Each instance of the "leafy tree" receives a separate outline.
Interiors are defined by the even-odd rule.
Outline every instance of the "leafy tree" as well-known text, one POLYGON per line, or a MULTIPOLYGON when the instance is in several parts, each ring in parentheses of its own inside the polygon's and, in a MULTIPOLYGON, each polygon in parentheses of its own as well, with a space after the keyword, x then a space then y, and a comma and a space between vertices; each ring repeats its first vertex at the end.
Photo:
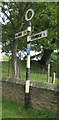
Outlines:
POLYGON ((18 69, 18 62, 16 54, 17 50, 17 47, 19 42, 16 38, 15 40, 15 33, 22 30, 22 28, 24 25, 23 24, 24 20, 24 16, 26 9, 28 5, 28 3, 19 3, 21 4, 17 3, 2 3, 2 10, 3 14, 7 17, 3 18, 3 22, 5 22, 4 19, 9 20, 9 22, 8 22, 4 25, 3 23, 2 29, 2 33, 3 39, 2 37, 3 41, 3 50, 7 52, 7 51, 11 50, 12 54, 12 72, 13 78, 19 78, 19 75, 18 72, 19 74, 18 69))
POLYGON ((34 49, 35 49, 39 51, 41 48, 42 45, 44 50, 45 48, 53 50, 56 49, 57 33, 57 6, 58 8, 56 1, 55 3, 51 2, 52 3, 46 2, 43 3, 39 2, 40 3, 32 2, 34 3, 30 2, 5 2, 7 3, 2 3, 2 11, 3 15, 2 20, 3 20, 2 27, 2 37, 3 47, 3 51, 4 51, 8 52, 7 51, 11 50, 12 54, 12 73, 13 77, 18 78, 19 78, 18 69, 18 65, 16 53, 17 51, 22 49, 25 50, 26 50, 26 37, 17 39, 15 39, 15 35, 16 33, 24 30, 27 29, 27 22, 25 21, 25 17, 24 17, 27 10, 30 8, 34 9, 35 13, 33 18, 32 21, 32 34, 39 32, 40 32, 47 29, 48 31, 48 37, 46 38, 41 39, 30 44, 33 44, 33 46, 31 46, 32 51, 34 49), (6 21, 8 22, 5 22, 6 21))

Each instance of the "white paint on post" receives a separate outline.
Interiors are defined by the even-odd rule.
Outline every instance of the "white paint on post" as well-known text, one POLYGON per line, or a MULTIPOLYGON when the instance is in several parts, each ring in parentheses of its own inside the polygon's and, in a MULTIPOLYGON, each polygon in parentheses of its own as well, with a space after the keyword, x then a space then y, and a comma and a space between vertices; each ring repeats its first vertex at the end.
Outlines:
POLYGON ((27 29, 27 31, 30 31, 31 33, 31 27, 30 25, 27 29))
POLYGON ((48 75, 47 76, 48 82, 49 84, 50 72, 50 63, 48 63, 48 75))
POLYGON ((27 36, 27 41, 28 43, 31 39, 31 36, 27 36))
POLYGON ((29 92, 30 80, 27 80, 26 82, 25 93, 29 93, 29 92))
POLYGON ((27 58, 27 68, 30 68, 30 55, 28 55, 27 58))

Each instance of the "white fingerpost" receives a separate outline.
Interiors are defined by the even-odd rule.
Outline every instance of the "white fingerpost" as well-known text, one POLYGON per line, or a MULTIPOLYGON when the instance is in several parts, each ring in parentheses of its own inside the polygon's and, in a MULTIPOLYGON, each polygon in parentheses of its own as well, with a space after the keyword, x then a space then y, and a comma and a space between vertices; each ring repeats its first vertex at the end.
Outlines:
MULTIPOLYGON (((26 71, 26 79, 25 92, 25 105, 29 104, 30 94, 29 88, 30 86, 30 42, 33 41, 46 37, 47 37, 47 30, 43 31, 39 33, 37 33, 31 36, 31 19, 33 18, 34 14, 34 10, 33 9, 29 9, 29 11, 28 9, 25 15, 25 20, 28 22, 28 26, 26 30, 19 32, 15 34, 15 39, 22 37, 27 36, 27 64, 26 68, 27 66, 26 71), (31 15, 29 19, 28 14, 31 13, 31 15)), ((50 67, 48 64, 48 83, 49 81, 50 71, 50 67)))
POLYGON ((27 34, 27 64, 26 68, 27 66, 26 71, 26 78, 25 91, 25 106, 28 107, 30 106, 30 48, 31 34, 31 19, 32 19, 34 15, 34 11, 31 9, 30 9, 26 12, 25 17, 26 21, 28 21, 27 34), (30 18, 28 18, 28 13, 31 12, 31 14, 32 14, 30 18))
POLYGON ((27 29, 28 34, 27 37, 27 62, 26 75, 26 80, 25 93, 29 93, 30 81, 29 79, 30 75, 30 46, 31 34, 31 23, 30 21, 27 29))
POLYGON ((33 18, 34 14, 34 10, 33 9, 29 9, 26 13, 25 16, 25 20, 28 21, 27 34, 27 62, 26 75, 26 82, 25 89, 25 93, 29 93, 30 81, 29 77, 30 79, 30 48, 31 34, 31 19, 33 18), (31 11, 31 15, 29 19, 28 17, 29 11, 30 13, 31 11))

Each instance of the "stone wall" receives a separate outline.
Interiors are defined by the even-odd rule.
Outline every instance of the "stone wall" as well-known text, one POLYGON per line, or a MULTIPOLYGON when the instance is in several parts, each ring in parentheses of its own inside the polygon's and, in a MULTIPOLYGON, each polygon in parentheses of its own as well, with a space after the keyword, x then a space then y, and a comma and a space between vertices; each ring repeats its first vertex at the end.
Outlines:
MULTIPOLYGON (((59 90, 56 89, 56 86, 52 86, 51 89, 48 89, 41 86, 40 83, 35 83, 37 82, 33 83, 35 82, 31 82, 30 87, 30 104, 34 109, 47 108, 51 109, 52 110, 56 110, 57 112, 58 101, 59 97, 58 99, 59 91, 59 90)), ((25 103, 25 81, 23 81, 17 80, 19 81, 15 80, 7 80, 9 81, 3 80, 2 83, 2 96, 7 99, 9 100, 16 101, 16 102, 24 105, 25 103)))

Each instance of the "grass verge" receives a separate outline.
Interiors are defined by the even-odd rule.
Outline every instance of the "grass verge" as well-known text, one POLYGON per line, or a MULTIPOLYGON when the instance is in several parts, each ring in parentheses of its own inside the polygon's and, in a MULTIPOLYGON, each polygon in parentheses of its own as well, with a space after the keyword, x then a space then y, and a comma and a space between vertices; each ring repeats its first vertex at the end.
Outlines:
POLYGON ((42 119, 47 118, 56 118, 57 117, 58 118, 57 114, 54 112, 47 109, 35 110, 31 109, 33 108, 24 109, 26 108, 22 105, 18 104, 15 102, 9 101, 5 99, 3 99, 2 102, 2 118, 44 118, 42 119))
MULTIPOLYGON (((39 66, 35 65, 37 66, 35 66, 32 64, 30 72, 30 80, 32 80, 40 82, 47 82, 47 74, 40 74, 41 69, 40 71, 39 66)), ((3 77, 7 78, 8 76, 8 71, 9 71, 9 75, 11 78, 12 74, 11 70, 12 71, 11 69, 11 64, 8 62, 2 62, 2 77, 3 77), (9 69, 8 68, 9 66, 9 69), (9 64, 10 64, 10 65, 9 65, 9 64)), ((26 80, 26 64, 23 60, 20 65, 20 72, 21 78, 22 80, 26 80)), ((59 78, 56 78, 56 84, 59 84, 59 78)), ((50 84, 52 81, 52 77, 50 77, 50 84)))

